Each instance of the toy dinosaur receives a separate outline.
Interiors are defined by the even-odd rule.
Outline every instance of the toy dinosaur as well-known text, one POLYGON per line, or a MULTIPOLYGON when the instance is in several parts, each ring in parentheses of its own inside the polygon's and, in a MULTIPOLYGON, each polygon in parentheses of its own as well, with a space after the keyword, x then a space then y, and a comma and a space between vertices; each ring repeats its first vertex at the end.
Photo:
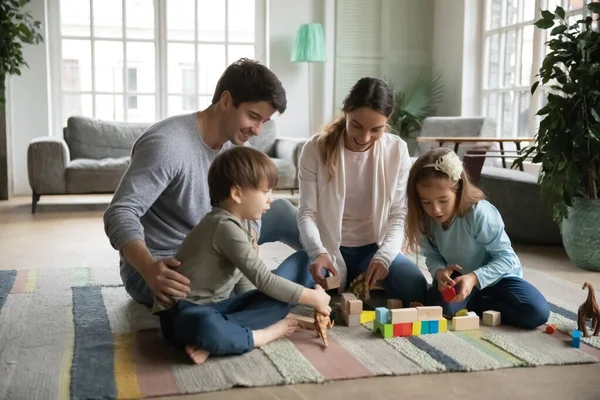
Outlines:
MULTIPOLYGON (((352 281, 348 287, 348 291, 352 293, 359 299, 363 301, 369 300, 370 296, 370 289, 367 282, 364 281, 364 274, 360 274, 352 281)), ((382 289, 381 282, 377 282, 375 287, 372 289, 380 290, 382 289)))
POLYGON ((315 310, 314 313, 314 329, 318 337, 321 337, 324 343, 325 347, 328 347, 327 333, 327 329, 334 327, 334 322, 326 315, 319 313, 315 310))
POLYGON ((596 301, 594 289, 588 281, 583 284, 582 290, 588 289, 588 295, 586 301, 578 308, 578 330, 582 332, 584 337, 589 337, 586 322, 587 319, 591 319, 592 323, 593 335, 598 336, 600 332, 600 309, 596 301))

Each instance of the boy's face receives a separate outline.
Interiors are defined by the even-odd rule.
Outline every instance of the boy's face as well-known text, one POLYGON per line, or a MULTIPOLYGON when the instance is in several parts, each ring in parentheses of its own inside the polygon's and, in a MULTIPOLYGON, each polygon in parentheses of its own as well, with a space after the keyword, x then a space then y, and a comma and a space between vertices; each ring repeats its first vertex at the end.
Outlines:
POLYGON ((243 219, 254 220, 259 220, 266 211, 270 209, 270 205, 273 199, 272 196, 272 191, 264 181, 258 189, 252 188, 246 188, 241 191, 241 202, 239 206, 240 212, 243 219))

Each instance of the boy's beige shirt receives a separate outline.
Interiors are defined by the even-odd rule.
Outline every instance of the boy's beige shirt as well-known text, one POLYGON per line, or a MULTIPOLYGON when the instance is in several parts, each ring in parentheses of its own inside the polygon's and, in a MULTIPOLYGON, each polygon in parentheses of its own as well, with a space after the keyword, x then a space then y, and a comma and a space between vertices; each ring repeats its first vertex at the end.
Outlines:
MULTIPOLYGON (((190 279, 190 291, 186 298, 174 297, 174 300, 184 300, 199 304, 215 303, 228 299, 234 288, 236 294, 244 293, 255 288, 271 297, 284 302, 297 303, 303 290, 302 286, 272 273, 256 253, 252 246, 251 226, 249 221, 242 222, 224 209, 215 207, 201 221, 184 240, 175 257, 182 264, 175 270, 190 279)), ((152 313, 172 307, 163 303, 155 297, 152 313)))

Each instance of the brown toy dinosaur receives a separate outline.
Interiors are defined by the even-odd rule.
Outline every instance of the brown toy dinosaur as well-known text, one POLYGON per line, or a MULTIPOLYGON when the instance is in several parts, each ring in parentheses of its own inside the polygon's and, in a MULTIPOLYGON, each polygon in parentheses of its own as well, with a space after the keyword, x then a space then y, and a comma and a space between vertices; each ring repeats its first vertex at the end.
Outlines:
MULTIPOLYGON (((370 297, 370 290, 367 283, 364 280, 364 274, 360 274, 352 281, 348 287, 348 291, 352 293, 359 299, 363 301, 367 301, 370 297)), ((371 289, 378 290, 382 290, 381 282, 377 282, 376 286, 371 289)))
POLYGON ((593 335, 598 336, 600 332, 600 309, 596 301, 594 289, 588 281, 583 284, 582 290, 588 289, 588 295, 586 301, 578 308, 578 329, 582 332, 584 337, 589 337, 589 335, 586 324, 586 319, 591 319, 592 323, 592 328, 594 331, 593 335))
POLYGON ((321 337, 324 343, 325 347, 328 347, 327 333, 327 329, 333 328, 334 323, 329 317, 329 316, 319 313, 315 310, 314 313, 314 329, 318 337, 321 337))

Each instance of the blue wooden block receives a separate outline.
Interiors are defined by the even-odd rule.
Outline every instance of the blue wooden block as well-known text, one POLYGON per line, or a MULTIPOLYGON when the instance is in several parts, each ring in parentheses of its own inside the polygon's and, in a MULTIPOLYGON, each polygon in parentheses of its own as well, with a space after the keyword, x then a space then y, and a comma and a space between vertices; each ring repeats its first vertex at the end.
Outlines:
POLYGON ((431 334, 435 334, 439 333, 439 323, 436 319, 435 321, 429 321, 429 333, 431 334))
POLYGON ((430 332, 430 322, 432 321, 421 321, 421 334, 429 334, 430 332))
POLYGON ((580 344, 582 333, 582 332, 578 330, 574 330, 572 333, 572 347, 575 348, 580 348, 580 344))
POLYGON ((386 324, 390 323, 390 314, 389 309, 388 309, 384 307, 378 307, 375 309, 376 315, 376 320, 382 324, 386 324))

